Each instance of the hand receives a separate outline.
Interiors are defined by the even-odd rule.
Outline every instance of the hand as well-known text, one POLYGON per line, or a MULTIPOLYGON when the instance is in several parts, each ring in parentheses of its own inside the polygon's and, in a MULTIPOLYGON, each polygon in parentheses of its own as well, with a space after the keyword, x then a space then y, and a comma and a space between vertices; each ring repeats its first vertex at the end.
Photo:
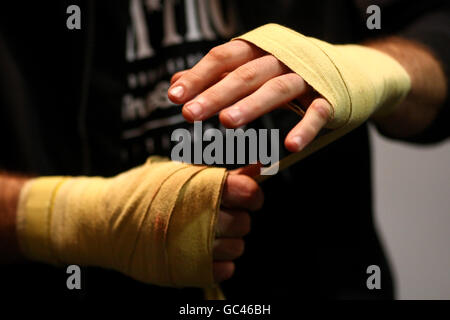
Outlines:
POLYGON ((285 147, 292 152, 298 152, 311 142, 328 121, 331 115, 332 108, 328 101, 321 97, 298 75, 294 73, 275 57, 266 53, 252 44, 241 40, 235 40, 214 48, 191 69, 180 72, 173 76, 169 93, 169 97, 174 103, 185 104, 182 111, 185 118, 190 122, 205 120, 220 111, 219 118, 224 127, 233 128, 240 127, 273 110, 284 105, 288 102, 297 99, 307 109, 304 117, 290 132, 285 140, 285 147))
POLYGON ((242 238, 250 231, 250 217, 247 211, 252 211, 260 209, 263 203, 263 194, 257 183, 250 176, 252 171, 259 172, 259 167, 253 166, 230 172, 225 182, 223 193, 222 202, 218 217, 218 221, 216 227, 216 238, 214 242, 213 253, 214 260, 213 267, 214 278, 216 282, 220 282, 230 278, 233 275, 235 266, 233 261, 242 255, 244 251, 244 242, 242 238))

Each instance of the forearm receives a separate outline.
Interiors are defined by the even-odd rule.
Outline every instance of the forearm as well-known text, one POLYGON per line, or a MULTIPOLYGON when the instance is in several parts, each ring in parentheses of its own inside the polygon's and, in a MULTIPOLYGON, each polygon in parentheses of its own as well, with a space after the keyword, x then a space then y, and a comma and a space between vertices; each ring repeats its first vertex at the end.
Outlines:
POLYGON ((0 172, 0 262, 11 262, 20 259, 21 255, 17 238, 16 229, 16 218, 17 206, 21 189, 27 180, 27 178, 23 176, 0 172))
POLYGON ((405 69, 411 77, 411 91, 407 97, 396 109, 393 113, 386 117, 373 119, 380 131, 389 136, 397 138, 406 138, 419 134, 427 128, 434 120, 447 96, 447 80, 440 64, 430 51, 422 45, 402 38, 393 37, 374 41, 364 44, 368 46, 388 54, 399 62, 405 69))

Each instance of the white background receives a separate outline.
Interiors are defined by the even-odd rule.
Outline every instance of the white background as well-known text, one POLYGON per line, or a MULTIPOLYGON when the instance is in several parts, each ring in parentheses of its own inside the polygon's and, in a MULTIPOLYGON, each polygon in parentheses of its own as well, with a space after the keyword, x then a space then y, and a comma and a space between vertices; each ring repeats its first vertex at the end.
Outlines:
POLYGON ((375 130, 371 130, 375 205, 375 221, 392 266, 396 283, 398 299, 450 299, 450 141, 429 147, 417 146, 386 139, 378 134, 375 130))

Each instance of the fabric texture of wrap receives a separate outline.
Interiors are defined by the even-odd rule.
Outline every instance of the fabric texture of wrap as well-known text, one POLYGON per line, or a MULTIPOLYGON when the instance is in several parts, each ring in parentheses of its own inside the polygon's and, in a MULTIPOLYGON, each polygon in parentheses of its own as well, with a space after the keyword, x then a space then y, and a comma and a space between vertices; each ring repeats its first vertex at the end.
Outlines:
POLYGON ((17 228, 21 248, 25 255, 31 259, 54 264, 70 264, 91 265, 114 269, 143 282, 164 286, 208 288, 208 292, 214 292, 212 245, 215 235, 215 226, 226 173, 225 169, 191 165, 152 157, 143 165, 111 178, 93 177, 45 177, 33 179, 24 186, 19 201, 17 228))
MULTIPOLYGON (((288 28, 275 24, 268 24, 251 31, 235 39, 248 41, 276 57, 294 72, 300 75, 308 84, 329 101, 333 108, 331 118, 325 130, 309 145, 299 153, 294 153, 281 160, 278 165, 281 170, 300 160, 342 136, 362 124, 373 115, 380 116, 388 115, 406 96, 410 92, 411 81, 409 75, 399 63, 389 56, 377 50, 357 45, 333 45, 315 38, 307 37, 288 28)), ((263 175, 260 181, 268 177, 263 175)))

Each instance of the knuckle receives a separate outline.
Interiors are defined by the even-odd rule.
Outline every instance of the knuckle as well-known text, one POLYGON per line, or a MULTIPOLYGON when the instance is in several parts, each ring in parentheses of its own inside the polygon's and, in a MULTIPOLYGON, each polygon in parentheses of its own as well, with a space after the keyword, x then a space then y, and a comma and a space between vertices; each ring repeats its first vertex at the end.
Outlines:
POLYGON ((282 95, 283 96, 287 95, 291 92, 291 88, 290 86, 285 79, 286 78, 280 77, 278 77, 271 80, 271 86, 274 91, 278 94, 282 95))
POLYGON ((245 182, 244 184, 243 182, 241 189, 243 198, 246 200, 252 200, 255 198, 259 191, 259 188, 255 181, 248 177, 245 178, 247 178, 245 182))
POLYGON ((230 59, 231 53, 227 48, 222 45, 221 45, 211 49, 208 53, 208 57, 213 60, 219 62, 230 59))
POLYGON ((220 274, 220 279, 223 280, 227 280, 231 278, 233 276, 234 270, 233 268, 225 268, 222 272, 221 276, 220 274))
POLYGON ((235 50, 244 56, 249 60, 251 60, 260 57, 262 54, 262 50, 254 45, 246 41, 240 40, 235 40, 223 45, 227 45, 226 46, 235 50))
POLYGON ((189 71, 188 71, 183 75, 183 79, 181 79, 180 84, 182 81, 182 84, 189 88, 198 86, 198 85, 202 83, 203 79, 200 75, 196 74, 198 73, 193 69, 189 71))
POLYGON ((231 263, 225 274, 225 279, 229 279, 232 278, 235 272, 235 267, 234 263, 231 263))
POLYGON ((330 110, 322 103, 314 103, 309 107, 323 120, 328 121, 330 117, 330 110))
POLYGON ((252 178, 248 177, 245 177, 249 180, 248 181, 242 189, 243 193, 243 197, 244 199, 248 204, 248 206, 251 212, 252 211, 259 210, 262 206, 264 201, 263 198, 263 194, 259 186, 252 178))
POLYGON ((216 278, 220 281, 222 281, 230 279, 233 275, 235 270, 235 266, 233 262, 229 262, 225 264, 223 263, 219 264, 221 265, 215 271, 217 275, 216 274, 216 278))
POLYGON ((256 79, 257 73, 256 68, 250 66, 244 65, 243 65, 236 70, 236 77, 241 81, 245 83, 253 82, 252 81, 256 79))
POLYGON ((234 275, 235 269, 235 265, 234 263, 230 263, 227 268, 225 273, 224 274, 225 279, 229 279, 234 275))
POLYGON ((306 83, 302 77, 296 73, 292 72, 285 74, 285 78, 288 80, 296 83, 296 85, 306 86, 306 83))
POLYGON ((284 65, 281 61, 271 54, 267 54, 260 58, 260 60, 265 62, 266 63, 277 64, 281 66, 285 66, 284 65))
POLYGON ((308 85, 304 79, 299 75, 295 73, 290 73, 292 74, 289 74, 298 92, 304 93, 307 89, 308 85))

